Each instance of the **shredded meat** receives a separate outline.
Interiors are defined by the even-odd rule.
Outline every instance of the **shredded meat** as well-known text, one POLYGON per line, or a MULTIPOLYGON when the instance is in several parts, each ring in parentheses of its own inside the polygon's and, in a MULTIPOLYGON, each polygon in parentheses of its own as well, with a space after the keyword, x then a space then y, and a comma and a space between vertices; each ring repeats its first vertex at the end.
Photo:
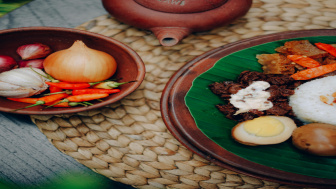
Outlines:
POLYGON ((288 75, 276 74, 266 74, 258 72, 248 71, 243 71, 238 77, 237 82, 230 81, 218 82, 213 83, 209 85, 210 90, 215 94, 222 98, 225 103, 216 105, 219 111, 221 111, 229 119, 240 121, 250 120, 264 115, 268 115, 287 116, 292 118, 296 121, 299 122, 295 117, 291 107, 289 106, 287 97, 294 94, 294 89, 300 85, 303 81, 296 81, 288 75), (248 112, 242 113, 235 115, 235 114, 238 109, 231 104, 229 100, 230 100, 231 94, 235 94, 241 89, 245 88, 255 81, 264 81, 269 82, 271 86, 266 90, 271 93, 268 99, 273 103, 273 107, 265 111, 261 111, 253 109, 248 112))
POLYGON ((244 88, 244 86, 233 82, 231 81, 225 81, 221 83, 223 84, 215 84, 211 86, 213 93, 217 94, 218 95, 222 98, 229 98, 231 94, 233 94, 237 93, 240 89, 244 88))

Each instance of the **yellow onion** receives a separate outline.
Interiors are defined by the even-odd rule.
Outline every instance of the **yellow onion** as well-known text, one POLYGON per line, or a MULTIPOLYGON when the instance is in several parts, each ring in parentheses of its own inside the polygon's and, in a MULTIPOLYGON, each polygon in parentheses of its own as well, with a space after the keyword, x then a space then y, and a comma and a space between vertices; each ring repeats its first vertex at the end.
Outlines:
POLYGON ((107 79, 111 77, 116 71, 117 65, 115 59, 110 55, 104 52, 89 48, 81 41, 77 40, 70 48, 58 51, 53 53, 47 57, 44 61, 43 65, 46 73, 50 75, 54 78, 62 81, 73 82, 93 82, 102 81, 107 79))

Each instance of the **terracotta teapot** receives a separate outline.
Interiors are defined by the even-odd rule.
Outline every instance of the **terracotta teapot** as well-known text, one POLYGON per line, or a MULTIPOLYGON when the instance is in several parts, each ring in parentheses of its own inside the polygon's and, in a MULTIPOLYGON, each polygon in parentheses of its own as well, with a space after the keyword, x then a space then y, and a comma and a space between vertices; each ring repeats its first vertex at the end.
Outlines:
POLYGON ((102 0, 104 8, 113 16, 117 19, 125 23, 135 27, 152 31, 159 41, 164 46, 172 46, 176 44, 191 33, 205 31, 228 24, 234 20, 245 15, 252 5, 252 0, 102 0))

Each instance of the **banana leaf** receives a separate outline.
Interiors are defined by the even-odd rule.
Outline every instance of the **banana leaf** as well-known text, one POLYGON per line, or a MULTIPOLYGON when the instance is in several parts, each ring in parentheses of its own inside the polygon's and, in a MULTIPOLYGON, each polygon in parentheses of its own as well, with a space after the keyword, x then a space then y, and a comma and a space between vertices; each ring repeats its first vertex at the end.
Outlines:
POLYGON ((29 2, 33 0, 0 0, 0 17, 10 12, 11 11, 12 11, 29 2))
POLYGON ((282 143, 274 145, 256 146, 247 146, 234 141, 231 137, 231 128, 239 122, 228 119, 214 106, 218 104, 224 104, 224 101, 210 91, 208 85, 212 83, 230 80, 235 81, 240 73, 245 70, 257 71, 262 72, 261 66, 257 61, 256 54, 268 54, 275 53, 275 48, 283 45, 286 41, 297 40, 308 40, 312 43, 318 42, 329 43, 329 44, 336 43, 336 36, 321 36, 319 37, 310 37, 281 40, 255 46, 242 50, 238 51, 220 59, 216 63, 212 68, 197 77, 193 82, 192 86, 185 97, 185 101, 188 108, 195 121, 197 126, 206 136, 226 150, 249 161, 284 171, 304 175, 320 178, 332 179, 336 179, 336 157, 326 157, 310 155, 297 149, 292 144, 290 139, 282 143))

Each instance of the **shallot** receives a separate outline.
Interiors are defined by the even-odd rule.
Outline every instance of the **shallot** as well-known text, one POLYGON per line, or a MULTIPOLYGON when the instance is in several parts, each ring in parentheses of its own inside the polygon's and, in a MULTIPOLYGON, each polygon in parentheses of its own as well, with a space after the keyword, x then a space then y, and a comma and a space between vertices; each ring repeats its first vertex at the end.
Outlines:
POLYGON ((27 97, 42 93, 44 91, 48 88, 48 85, 44 82, 48 81, 47 76, 41 69, 33 68, 18 68, 8 71, 4 72, 0 74, 0 96, 7 97, 16 98, 20 98, 27 97))
POLYGON ((0 55, 0 73, 7 71, 8 71, 15 68, 16 66, 17 68, 17 63, 14 59, 14 58, 11 57, 6 55, 0 55))
POLYGON ((22 60, 18 62, 19 67, 31 67, 36 68, 43 69, 43 63, 44 59, 34 59, 32 60, 22 60))
POLYGON ((40 58, 43 58, 50 54, 52 50, 51 49, 49 46, 39 43, 35 43, 31 44, 23 45, 19 47, 18 48, 16 52, 20 55, 23 60, 28 60, 40 58))

